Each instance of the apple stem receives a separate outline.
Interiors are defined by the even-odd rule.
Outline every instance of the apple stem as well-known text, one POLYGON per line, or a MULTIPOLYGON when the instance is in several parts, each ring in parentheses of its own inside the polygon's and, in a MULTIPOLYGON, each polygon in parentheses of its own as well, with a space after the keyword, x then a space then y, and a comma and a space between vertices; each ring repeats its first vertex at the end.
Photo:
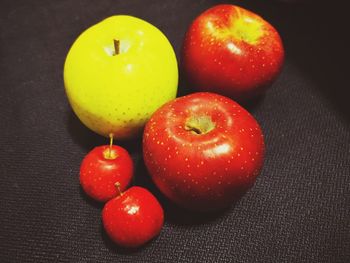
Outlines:
POLYGON ((112 158, 112 153, 113 139, 113 135, 111 132, 109 135, 110 139, 109 150, 109 158, 112 158))
POLYGON ((208 133, 209 132, 215 128, 215 124, 211 119, 210 117, 206 116, 192 116, 186 121, 185 126, 185 130, 190 131, 195 134, 199 135, 208 133))
POLYGON ((120 184, 121 183, 117 182, 116 181, 115 186, 117 189, 119 193, 119 196, 122 196, 123 194, 123 193, 120 188, 120 184))
POLYGON ((202 131, 198 128, 187 124, 185 127, 185 129, 193 132, 197 134, 202 134, 202 131))
POLYGON ((109 146, 106 147, 103 152, 103 156, 105 159, 112 160, 116 159, 118 156, 117 150, 114 150, 113 147, 113 137, 114 137, 113 133, 110 133, 109 135, 110 141, 109 146))
POLYGON ((120 41, 115 39, 113 40, 114 44, 114 47, 115 51, 114 55, 118 55, 120 52, 120 41))

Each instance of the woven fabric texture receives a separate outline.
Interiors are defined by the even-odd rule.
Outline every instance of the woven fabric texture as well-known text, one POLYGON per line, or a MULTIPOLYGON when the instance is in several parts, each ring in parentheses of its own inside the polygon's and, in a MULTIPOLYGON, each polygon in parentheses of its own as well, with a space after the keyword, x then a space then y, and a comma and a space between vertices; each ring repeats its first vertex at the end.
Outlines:
MULTIPOLYGON (((121 1, 57 0, 47 1, 1 0, 0 5, 0 262, 241 262, 299 262, 331 263, 350 262, 350 117, 348 99, 349 42, 345 36, 348 31, 346 9, 339 0, 328 5, 314 1, 235 1, 135 0, 121 1), (109 143, 106 139, 95 134, 82 125, 72 111, 65 96, 62 71, 65 58, 72 43, 82 31, 106 17, 117 14, 127 14, 143 18, 161 29, 173 45, 179 60, 183 37, 190 22, 205 9, 222 2, 237 4, 256 12, 272 23, 281 34, 286 50, 285 64, 279 77, 263 98, 246 106, 262 126, 266 141, 266 159, 263 170, 254 187, 226 212, 213 215, 192 214, 175 207, 160 194, 150 180, 143 164, 140 140, 120 143, 130 151, 135 162, 136 174, 133 183, 150 189, 160 200, 165 210, 165 224, 160 236, 142 248, 132 251, 116 247, 105 234, 101 225, 101 205, 87 198, 80 188, 78 177, 80 164, 85 154, 95 146, 109 143)), ((192 92, 180 69, 179 95, 192 92)))

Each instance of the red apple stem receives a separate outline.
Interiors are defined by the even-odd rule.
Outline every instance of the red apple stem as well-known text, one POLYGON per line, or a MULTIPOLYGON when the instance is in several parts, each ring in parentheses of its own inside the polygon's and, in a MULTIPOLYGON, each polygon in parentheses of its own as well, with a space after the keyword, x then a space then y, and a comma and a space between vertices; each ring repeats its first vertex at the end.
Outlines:
POLYGON ((108 155, 109 153, 109 158, 112 158, 112 153, 113 139, 113 134, 111 133, 109 134, 110 140, 109 148, 109 152, 108 155))
POLYGON ((115 39, 113 39, 114 45, 114 51, 115 51, 114 55, 118 55, 120 52, 120 41, 115 39))
POLYGON ((123 193, 120 188, 120 184, 121 183, 117 182, 116 181, 115 186, 117 189, 119 193, 119 196, 122 196, 123 194, 123 193))

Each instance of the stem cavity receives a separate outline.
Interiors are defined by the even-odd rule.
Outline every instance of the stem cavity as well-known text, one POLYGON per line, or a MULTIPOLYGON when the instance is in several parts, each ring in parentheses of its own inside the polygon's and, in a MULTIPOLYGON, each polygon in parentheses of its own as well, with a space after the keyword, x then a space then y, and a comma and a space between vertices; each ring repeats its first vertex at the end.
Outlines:
POLYGON ((114 137, 112 133, 110 133, 109 136, 110 140, 109 147, 104 150, 103 153, 104 158, 110 160, 116 159, 118 156, 118 155, 114 149, 113 151, 113 137, 114 137))

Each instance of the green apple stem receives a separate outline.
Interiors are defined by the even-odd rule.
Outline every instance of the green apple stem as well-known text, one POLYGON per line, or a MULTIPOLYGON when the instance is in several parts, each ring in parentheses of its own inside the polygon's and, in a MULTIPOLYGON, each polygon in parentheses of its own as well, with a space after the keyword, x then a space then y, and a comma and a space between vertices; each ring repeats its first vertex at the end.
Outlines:
POLYGON ((114 55, 118 55, 120 52, 120 41, 115 39, 113 40, 114 42, 114 47, 115 51, 114 55))
POLYGON ((123 194, 123 193, 120 188, 120 184, 121 183, 117 182, 116 181, 115 186, 117 189, 119 193, 119 196, 122 196, 123 194))

